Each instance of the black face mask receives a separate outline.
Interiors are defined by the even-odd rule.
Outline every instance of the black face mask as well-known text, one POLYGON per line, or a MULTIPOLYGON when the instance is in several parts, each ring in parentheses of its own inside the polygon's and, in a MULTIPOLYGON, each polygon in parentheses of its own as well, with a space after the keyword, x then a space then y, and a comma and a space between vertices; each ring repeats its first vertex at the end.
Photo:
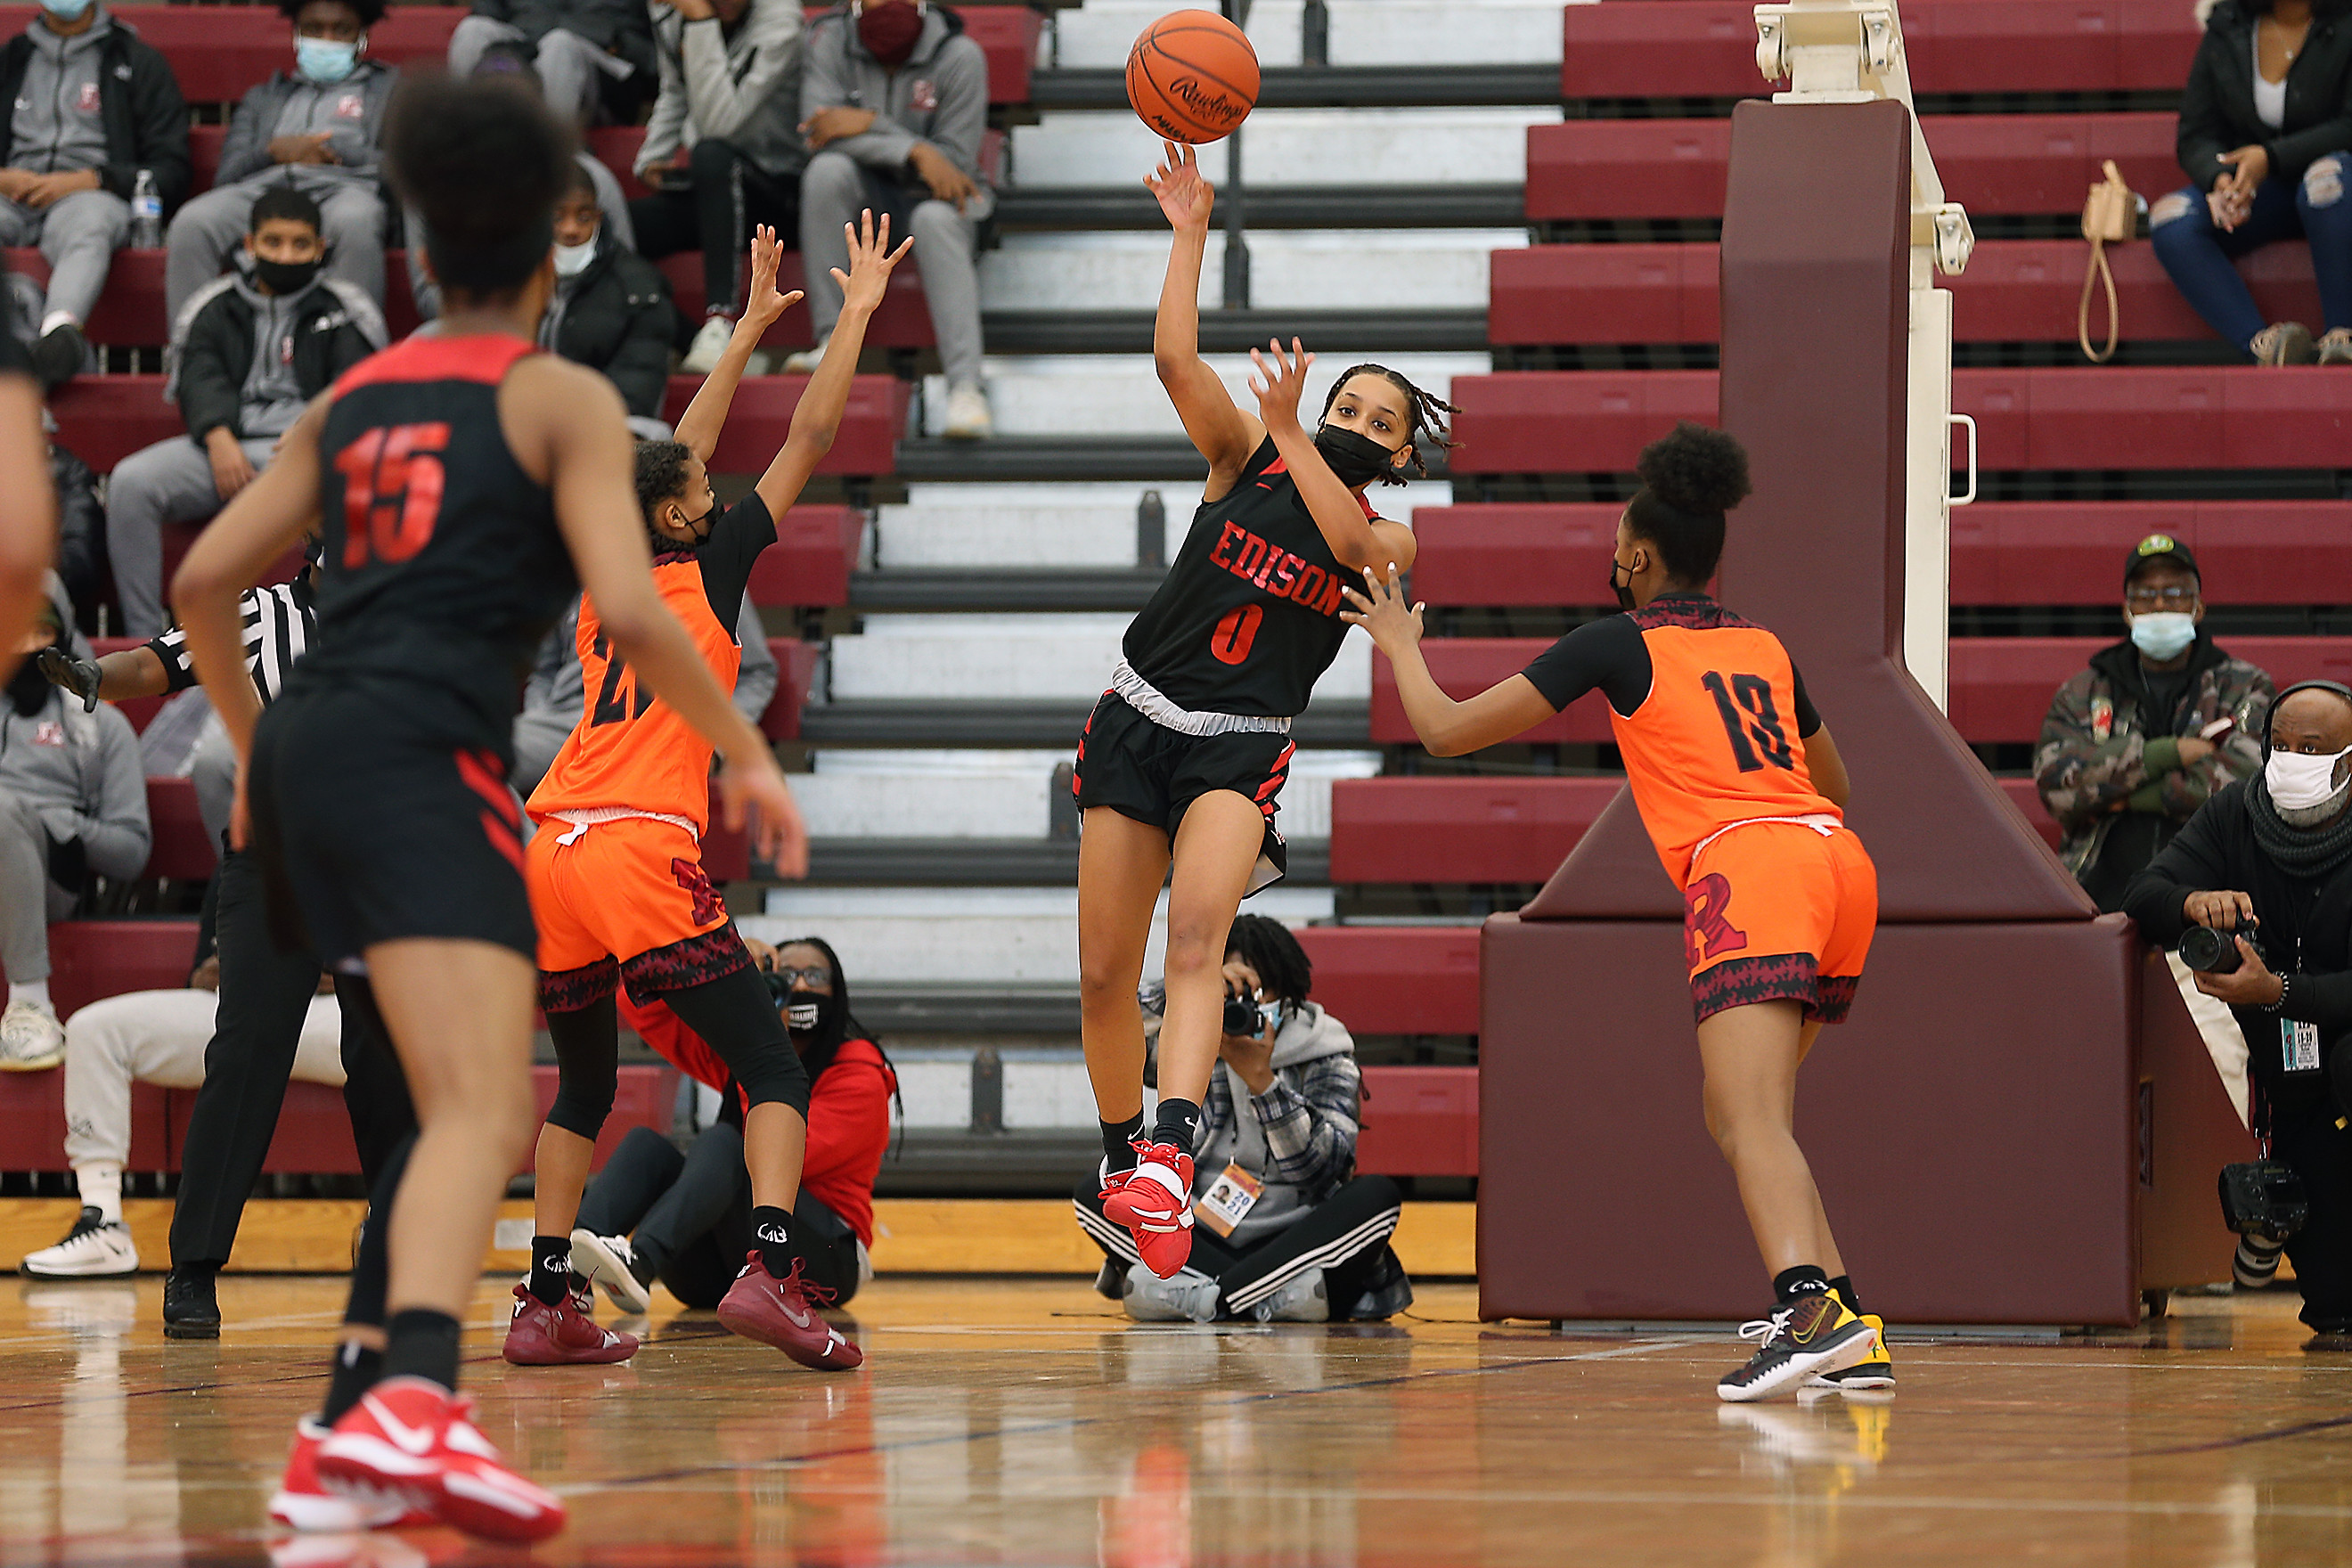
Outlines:
POLYGON ((7 694, 19 716, 30 717, 43 710, 48 703, 55 689, 37 667, 37 655, 28 655, 7 683, 7 694))
POLYGON ((1354 490, 1391 473, 1396 452, 1355 431, 1325 423, 1318 426, 1314 446, 1342 484, 1354 490))
POLYGON ((1620 609, 1629 613, 1638 608, 1630 586, 1631 571, 1620 565, 1612 557, 1610 564, 1609 580, 1612 594, 1620 609), (1625 571, 1627 581, 1621 582, 1619 576, 1621 571, 1625 571))
POLYGON ((274 297, 292 297, 308 288, 320 271, 323 262, 320 259, 299 263, 273 261, 256 257, 254 260, 255 277, 274 297))

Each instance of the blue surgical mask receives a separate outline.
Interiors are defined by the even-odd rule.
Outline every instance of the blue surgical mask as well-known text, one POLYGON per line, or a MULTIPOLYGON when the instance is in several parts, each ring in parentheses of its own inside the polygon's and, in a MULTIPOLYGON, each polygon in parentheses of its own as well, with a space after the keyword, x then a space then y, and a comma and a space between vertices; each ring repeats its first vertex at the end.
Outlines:
POLYGON ((90 9, 94 0, 39 0, 45 13, 67 22, 76 21, 90 9))
POLYGON ((342 41, 299 36, 295 40, 298 75, 314 83, 330 85, 342 81, 356 69, 362 41, 342 41))
POLYGON ((2197 622, 2190 613, 2168 611, 2138 614, 2129 616, 2131 640, 2143 655, 2160 663, 2177 658, 2195 641, 2197 622))

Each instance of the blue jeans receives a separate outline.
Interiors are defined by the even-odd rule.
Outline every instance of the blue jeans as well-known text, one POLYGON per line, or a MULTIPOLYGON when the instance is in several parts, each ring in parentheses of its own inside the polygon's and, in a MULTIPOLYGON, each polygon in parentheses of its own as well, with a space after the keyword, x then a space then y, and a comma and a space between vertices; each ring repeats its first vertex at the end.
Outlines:
POLYGON ((2151 206, 2151 243, 2159 260, 2182 295, 2220 336, 2244 348, 2267 323, 2231 260, 2271 243, 2300 237, 2309 243, 2326 328, 2352 327, 2352 201, 2347 201, 2347 175, 2352 175, 2352 158, 2339 153, 2316 159, 2295 184, 2273 177, 2258 186, 2247 219, 2225 234, 2213 226, 2204 193, 2191 186, 2160 198, 2151 206))

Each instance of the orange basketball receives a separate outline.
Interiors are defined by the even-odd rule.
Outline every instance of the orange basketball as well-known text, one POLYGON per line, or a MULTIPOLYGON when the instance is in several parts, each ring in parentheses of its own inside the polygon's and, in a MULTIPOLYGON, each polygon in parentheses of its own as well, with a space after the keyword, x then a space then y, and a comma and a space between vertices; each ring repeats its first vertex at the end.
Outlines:
POLYGON ((1126 68, 1126 87, 1131 106, 1148 126, 1168 140, 1194 144, 1216 142, 1238 127, 1254 107, 1260 87, 1260 68, 1253 46, 1240 28, 1216 13, 1196 9, 1173 12, 1153 22, 1135 41, 1126 68))

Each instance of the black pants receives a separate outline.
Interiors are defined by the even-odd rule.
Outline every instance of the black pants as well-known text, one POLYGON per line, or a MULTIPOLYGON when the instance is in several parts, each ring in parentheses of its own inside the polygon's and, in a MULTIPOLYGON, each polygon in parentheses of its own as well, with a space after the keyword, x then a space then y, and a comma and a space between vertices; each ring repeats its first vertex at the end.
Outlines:
MULTIPOLYGON (((1391 1177, 1363 1174, 1350 1179, 1289 1226, 1240 1251, 1196 1224, 1188 1267, 1218 1279, 1222 1311, 1244 1316, 1297 1276, 1314 1267, 1323 1268, 1333 1319, 1346 1318, 1360 1297, 1402 1277, 1389 1241, 1401 1214, 1401 1193, 1391 1177)), ((1128 1230, 1105 1217, 1096 1173, 1081 1176, 1073 1194, 1080 1227, 1113 1259, 1129 1265, 1140 1261, 1128 1230)))
MULTIPOLYGON (((730 1123, 706 1129, 685 1153, 648 1128, 633 1128, 583 1194, 576 1224, 599 1235, 631 1235, 637 1255, 655 1263, 659 1280, 688 1307, 708 1310, 717 1306, 757 1245, 751 1227, 751 1187, 744 1166, 742 1133, 730 1123)), ((847 1303, 860 1285, 857 1238, 849 1226, 823 1203, 803 1190, 794 1210, 793 1242, 806 1280, 834 1293, 836 1303, 847 1303)))
POLYGON ((708 313, 739 316, 744 247, 755 225, 772 225, 787 249, 798 246, 800 184, 797 174, 778 177, 748 160, 730 142, 707 138, 697 142, 689 156, 690 188, 662 190, 630 204, 638 252, 651 259, 698 248, 702 252, 708 313))
POLYGON ((2303 1178, 2308 1204, 2307 1221, 2285 1247, 2305 1303, 2300 1315, 2304 1322, 2320 1331, 2352 1331, 2352 1132, 2335 1125, 2340 1112, 2333 1099, 2322 1093, 2295 1096, 2291 1108, 2273 1105, 2273 1156, 2294 1169, 2303 1178))
MULTIPOLYGON (((215 930, 221 972, 215 1032, 206 1049, 205 1076, 194 1106, 182 1158, 182 1183, 170 1233, 173 1264, 224 1264, 229 1258, 242 1214, 276 1131, 303 1022, 322 971, 314 955, 279 949, 268 930, 262 876, 249 853, 226 854, 217 872, 215 930)), ((362 1169, 372 1186, 393 1150, 416 1125, 405 1081, 390 1042, 379 1033, 373 1008, 342 1006, 344 1100, 362 1169)))

